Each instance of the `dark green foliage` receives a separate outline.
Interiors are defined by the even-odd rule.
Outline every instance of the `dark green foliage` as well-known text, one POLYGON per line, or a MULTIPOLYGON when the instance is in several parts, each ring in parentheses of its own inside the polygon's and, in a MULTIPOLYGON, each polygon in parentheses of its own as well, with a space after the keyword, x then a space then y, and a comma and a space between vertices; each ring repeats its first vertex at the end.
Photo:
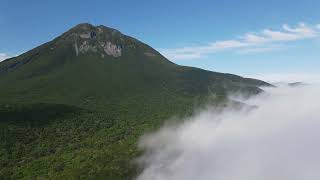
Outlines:
POLYGON ((30 104, 27 109, 30 109, 27 113, 31 119, 39 119, 39 121, 47 121, 47 124, 30 124, 30 121, 19 121, 26 118, 23 108, 19 107, 16 109, 11 104, 9 108, 1 108, 1 116, 2 120, 0 128, 1 145, 0 174, 3 177, 10 177, 14 179, 24 177, 32 179, 38 177, 42 177, 58 179, 63 178, 82 178, 105 179, 105 177, 124 179, 135 176, 136 168, 132 161, 139 152, 136 147, 139 136, 147 132, 160 126, 164 119, 170 118, 174 114, 178 112, 182 115, 190 114, 191 100, 176 99, 163 104, 151 103, 147 102, 138 106, 135 104, 123 104, 116 107, 111 107, 104 111, 94 112, 70 108, 72 110, 65 113, 65 109, 55 105, 44 109, 52 109, 49 111, 41 111, 41 113, 36 113, 42 106, 30 104), (53 118, 52 111, 61 115, 59 118, 53 118), (17 122, 13 119, 19 119, 17 122))
POLYGON ((236 92, 244 92, 249 95, 261 92, 257 86, 269 84, 257 80, 247 79, 233 75, 212 72, 190 67, 179 66, 169 61, 153 49, 133 38, 123 35, 118 31, 102 26, 95 27, 88 24, 82 24, 73 28, 59 37, 24 54, 0 63, 0 179, 35 179, 39 178, 52 179, 132 179, 138 170, 132 160, 140 153, 137 148, 138 137, 159 127, 165 120, 174 116, 190 116, 195 108, 208 102, 216 104, 227 101, 226 94, 236 92), (108 40, 123 48, 121 57, 101 56, 102 50, 98 48, 97 52, 88 52, 77 55, 74 48, 74 43, 83 41, 73 35, 89 31, 91 38, 86 41, 93 46, 103 40, 108 40), (99 28, 103 28, 103 33, 99 33, 99 28))

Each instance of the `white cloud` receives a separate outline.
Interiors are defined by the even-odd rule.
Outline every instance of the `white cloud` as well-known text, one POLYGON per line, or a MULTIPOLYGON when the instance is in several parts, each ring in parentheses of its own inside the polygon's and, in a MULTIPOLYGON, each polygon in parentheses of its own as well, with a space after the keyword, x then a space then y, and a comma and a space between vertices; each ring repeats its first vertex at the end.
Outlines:
POLYGON ((210 180, 215 179, 222 180, 268 180, 272 179, 281 180, 319 179, 320 175, 319 167, 320 163, 320 143, 317 139, 320 135, 320 97, 319 93, 320 87, 316 85, 293 88, 285 87, 266 89, 267 93, 248 100, 246 103, 259 106, 257 108, 249 110, 235 110, 231 107, 222 113, 218 113, 213 109, 205 110, 192 118, 186 119, 177 125, 168 125, 156 132, 145 136, 141 139, 140 146, 144 150, 144 154, 138 161, 143 167, 143 171, 136 179, 141 180, 195 180, 210 180))
POLYGON ((212 49, 220 50, 232 48, 235 48, 247 46, 247 44, 243 42, 236 40, 228 40, 224 41, 218 41, 214 43, 211 44, 212 49))
POLYGON ((245 42, 252 44, 257 44, 266 42, 269 40, 265 37, 260 36, 253 34, 249 33, 245 35, 243 39, 244 39, 245 42))
POLYGON ((0 62, 6 59, 12 57, 4 53, 0 53, 0 62))
POLYGON ((181 48, 175 49, 160 49, 160 52, 164 54, 167 58, 177 60, 183 59, 181 60, 188 59, 196 59, 208 54, 219 51, 229 49, 244 47, 248 46, 248 44, 247 43, 236 40, 228 40, 224 41, 219 41, 202 46, 188 47, 181 48))
POLYGON ((200 58, 202 55, 201 54, 192 52, 188 53, 178 53, 167 51, 168 52, 164 52, 165 55, 171 59, 179 60, 182 59, 182 60, 195 59, 200 58))
POLYGON ((269 73, 268 74, 264 74, 248 75, 245 76, 249 77, 259 79, 273 83, 286 82, 301 82, 313 84, 314 83, 320 83, 320 73, 269 73))
POLYGON ((12 56, 7 55, 9 54, 4 53, 0 53, 0 62, 11 57, 12 56))
POLYGON ((301 37, 297 34, 290 33, 278 31, 273 31, 268 29, 264 29, 266 30, 263 30, 262 35, 264 35, 268 40, 269 41, 290 41, 299 39, 301 37))
POLYGON ((273 46, 268 46, 256 47, 252 47, 241 49, 237 51, 240 54, 244 54, 259 53, 268 52, 272 51, 281 50, 285 48, 284 46, 278 45, 271 45, 273 46))
POLYGON ((285 24, 283 25, 283 29, 289 32, 294 33, 298 33, 301 38, 306 37, 313 37, 317 35, 317 33, 313 28, 307 27, 304 23, 300 23, 298 27, 294 28, 291 28, 289 25, 285 24))
MULTIPOLYGON (((292 41, 296 41, 305 39, 318 37, 320 34, 320 25, 308 26, 304 23, 300 23, 294 27, 284 24, 280 30, 265 29, 260 32, 256 33, 247 33, 239 38, 221 41, 217 41, 203 45, 186 47, 171 49, 163 49, 159 51, 167 57, 172 60, 197 59, 210 54, 225 50, 242 49, 241 51, 246 52, 264 52, 272 50, 271 46, 272 47, 277 46, 277 43, 286 43, 292 41), (266 47, 260 47, 264 45, 266 47), (255 48, 257 50, 251 50, 255 48), (248 50, 245 49, 248 48, 248 50)), ((276 50, 278 48, 272 48, 276 50)))

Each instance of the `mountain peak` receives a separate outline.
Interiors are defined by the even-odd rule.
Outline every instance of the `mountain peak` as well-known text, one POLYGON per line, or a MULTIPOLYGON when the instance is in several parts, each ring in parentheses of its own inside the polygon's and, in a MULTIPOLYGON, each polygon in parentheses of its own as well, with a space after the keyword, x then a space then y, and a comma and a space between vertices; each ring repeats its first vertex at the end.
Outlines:
POLYGON ((100 53, 101 57, 105 57, 106 54, 108 56, 119 57, 122 55, 122 50, 125 45, 125 38, 123 34, 119 31, 102 25, 96 26, 89 23, 82 23, 75 26, 68 31, 63 35, 61 40, 64 42, 72 43, 74 47, 74 50, 77 56, 83 54, 88 53, 86 52, 100 53))
POLYGON ((110 32, 114 34, 122 34, 119 30, 109 27, 108 27, 104 25, 98 25, 96 26, 92 24, 88 23, 82 23, 78 24, 72 28, 71 29, 70 31, 76 32, 80 32, 93 31, 103 33, 103 32, 105 33, 110 32))
POLYGON ((89 23, 79 23, 81 24, 76 24, 78 25, 74 26, 74 28, 87 29, 95 27, 95 26, 89 23))

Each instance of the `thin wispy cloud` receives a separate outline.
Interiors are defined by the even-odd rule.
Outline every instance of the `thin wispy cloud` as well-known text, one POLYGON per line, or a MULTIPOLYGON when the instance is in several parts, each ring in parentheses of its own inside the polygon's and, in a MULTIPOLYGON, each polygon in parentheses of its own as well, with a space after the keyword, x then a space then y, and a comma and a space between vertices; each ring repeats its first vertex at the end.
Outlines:
POLYGON ((320 82, 320 73, 316 72, 304 72, 286 73, 277 73, 275 72, 273 73, 269 72, 271 73, 259 74, 250 74, 252 75, 247 74, 246 76, 252 78, 263 80, 269 82, 273 84, 283 82, 300 82, 314 84, 319 84, 320 82))
POLYGON ((255 33, 250 32, 243 35, 238 38, 208 43, 206 45, 192 46, 170 49, 164 49, 160 50, 166 57, 172 60, 178 60, 197 59, 213 53, 228 50, 237 50, 237 52, 241 52, 248 53, 252 52, 256 53, 259 52, 263 52, 275 50, 279 50, 279 44, 290 43, 288 42, 314 38, 320 36, 320 24, 314 25, 307 25, 304 23, 300 23, 293 27, 285 23, 280 30, 264 29, 262 31, 255 33))
POLYGON ((251 47, 240 49, 237 51, 236 52, 236 53, 241 54, 247 54, 258 53, 262 53, 274 51, 278 51, 286 49, 287 47, 281 44, 282 45, 278 44, 274 44, 276 45, 263 46, 259 47, 251 47))
POLYGON ((0 62, 6 59, 12 57, 7 54, 5 53, 0 53, 0 62))

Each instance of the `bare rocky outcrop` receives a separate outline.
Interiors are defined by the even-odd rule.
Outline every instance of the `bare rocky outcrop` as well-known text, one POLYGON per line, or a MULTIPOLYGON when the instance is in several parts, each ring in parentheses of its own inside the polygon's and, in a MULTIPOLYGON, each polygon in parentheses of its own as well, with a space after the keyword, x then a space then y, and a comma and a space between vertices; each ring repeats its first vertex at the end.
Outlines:
POLYGON ((114 30, 109 31, 102 26, 95 27, 84 24, 80 26, 80 31, 72 33, 70 38, 73 39, 74 43, 74 47, 76 55, 83 54, 89 52, 98 52, 103 55, 100 56, 103 58, 107 55, 109 56, 118 57, 122 56, 122 52, 123 46, 120 42, 124 41, 121 32, 114 30), (112 39, 116 38, 114 36, 119 36, 121 40, 116 43, 112 39))
MULTIPOLYGON (((88 41, 83 41, 81 45, 78 47, 77 41, 74 45, 75 51, 77 56, 81 53, 94 52, 98 52, 98 49, 102 49, 103 54, 104 54, 115 57, 120 57, 122 54, 122 47, 112 43, 112 42, 109 41, 105 42, 100 42, 99 45, 90 44, 88 41)), ((104 55, 100 57, 105 57, 104 55)))
POLYGON ((79 49, 77 44, 76 41, 74 45, 76 54, 78 57, 79 51, 79 49))
POLYGON ((90 32, 86 33, 85 33, 78 35, 81 37, 79 38, 88 39, 92 36, 90 36, 90 32))
POLYGON ((122 49, 121 47, 111 43, 110 41, 105 42, 107 43, 102 42, 104 43, 101 43, 101 45, 103 48, 104 52, 108 55, 110 55, 114 57, 120 57, 122 54, 122 49))
POLYGON ((97 52, 97 47, 93 45, 91 45, 87 42, 89 41, 85 41, 80 45, 79 50, 81 53, 85 53, 89 51, 93 52, 97 52))

